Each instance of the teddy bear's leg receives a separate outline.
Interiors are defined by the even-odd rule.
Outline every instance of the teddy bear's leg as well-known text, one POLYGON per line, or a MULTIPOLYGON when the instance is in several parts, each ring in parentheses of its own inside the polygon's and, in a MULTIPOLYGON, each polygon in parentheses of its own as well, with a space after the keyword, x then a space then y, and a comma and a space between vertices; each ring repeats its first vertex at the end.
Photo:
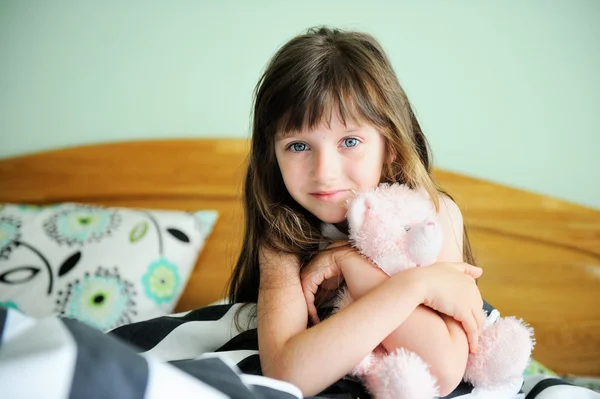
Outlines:
POLYGON ((385 356, 387 353, 385 349, 381 344, 373 350, 373 351, 363 358, 361 362, 351 370, 349 374, 358 378, 362 380, 366 380, 366 376, 376 371, 383 356, 385 356))
POLYGON ((469 354, 465 375, 464 379, 475 387, 487 390, 505 390, 510 387, 518 391, 535 342, 533 338, 533 329, 525 324, 522 320, 518 320, 514 317, 501 317, 496 322, 484 329, 479 339, 478 352, 469 354))
POLYGON ((376 365, 375 370, 365 376, 366 386, 375 399, 432 399, 438 396, 439 392, 436 379, 430 374, 428 366, 419 356, 400 347, 399 349, 380 358, 376 365))

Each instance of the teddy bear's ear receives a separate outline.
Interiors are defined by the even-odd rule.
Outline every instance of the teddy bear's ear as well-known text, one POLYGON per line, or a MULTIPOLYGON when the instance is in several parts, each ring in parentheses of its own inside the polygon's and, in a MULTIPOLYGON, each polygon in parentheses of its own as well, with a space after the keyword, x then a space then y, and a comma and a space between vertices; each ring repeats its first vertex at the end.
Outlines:
POLYGON ((362 193, 352 200, 347 213, 347 217, 350 230, 355 231, 362 226, 366 216, 367 212, 372 208, 373 204, 373 193, 362 193))

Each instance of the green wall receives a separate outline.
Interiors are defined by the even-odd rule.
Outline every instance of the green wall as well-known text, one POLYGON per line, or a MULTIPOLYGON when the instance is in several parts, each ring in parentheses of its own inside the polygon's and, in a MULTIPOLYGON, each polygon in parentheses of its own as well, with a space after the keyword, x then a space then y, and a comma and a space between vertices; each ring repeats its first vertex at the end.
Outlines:
POLYGON ((362 30, 375 34, 387 50, 432 144, 436 166, 600 208, 600 9, 600 1, 351 1, 85 1, 0 1, 0 157, 72 145, 128 139, 201 136, 248 137, 252 90, 267 60, 287 39, 311 26, 323 24, 362 30))

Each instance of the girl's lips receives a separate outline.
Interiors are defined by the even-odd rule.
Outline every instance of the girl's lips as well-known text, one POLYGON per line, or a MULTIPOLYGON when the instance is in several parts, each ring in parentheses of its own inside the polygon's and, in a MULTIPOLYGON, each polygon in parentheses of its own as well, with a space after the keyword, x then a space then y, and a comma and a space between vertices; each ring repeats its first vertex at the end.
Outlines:
POLYGON ((330 191, 322 191, 310 193, 310 195, 311 195, 320 200, 325 201, 331 201, 335 200, 340 196, 344 194, 347 190, 334 190, 330 191))

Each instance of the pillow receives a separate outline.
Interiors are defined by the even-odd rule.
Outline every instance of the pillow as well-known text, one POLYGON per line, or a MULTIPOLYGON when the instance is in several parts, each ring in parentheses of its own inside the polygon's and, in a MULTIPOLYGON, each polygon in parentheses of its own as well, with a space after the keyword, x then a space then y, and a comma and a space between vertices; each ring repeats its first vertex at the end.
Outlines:
POLYGON ((42 317, 54 314, 77 319, 103 331, 107 331, 121 325, 165 315, 173 311, 207 238, 210 234, 218 216, 217 211, 207 210, 192 212, 102 207, 71 203, 63 203, 43 207, 11 204, 0 205, 0 306, 15 308, 32 317, 42 317))

